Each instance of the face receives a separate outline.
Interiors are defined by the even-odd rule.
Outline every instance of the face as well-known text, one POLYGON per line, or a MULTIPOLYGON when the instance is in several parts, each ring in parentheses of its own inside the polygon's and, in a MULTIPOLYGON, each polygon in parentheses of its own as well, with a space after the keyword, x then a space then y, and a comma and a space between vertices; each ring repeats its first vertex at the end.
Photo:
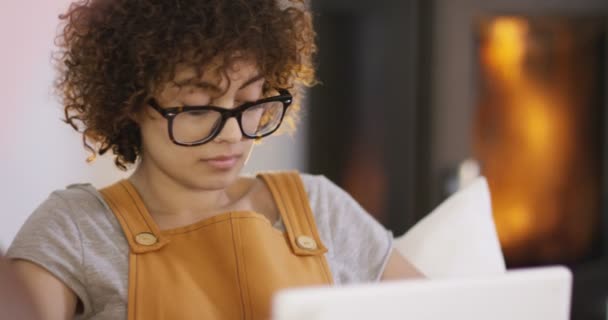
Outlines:
MULTIPOLYGON (((229 118, 220 133, 212 140, 202 145, 190 147, 176 145, 171 140, 168 133, 168 121, 149 106, 145 106, 136 117, 141 129, 142 141, 142 159, 140 166, 146 167, 144 172, 163 175, 177 183, 193 189, 218 190, 226 188, 236 180, 253 147, 253 140, 243 137, 236 118, 229 118)), ((228 109, 233 109, 247 102, 252 102, 262 98, 264 81, 254 63, 239 59, 232 68, 228 68, 227 74, 222 74, 212 65, 206 69, 202 76, 199 76, 194 68, 183 66, 178 67, 173 81, 163 86, 154 97, 161 107, 194 106, 211 105, 228 109)))

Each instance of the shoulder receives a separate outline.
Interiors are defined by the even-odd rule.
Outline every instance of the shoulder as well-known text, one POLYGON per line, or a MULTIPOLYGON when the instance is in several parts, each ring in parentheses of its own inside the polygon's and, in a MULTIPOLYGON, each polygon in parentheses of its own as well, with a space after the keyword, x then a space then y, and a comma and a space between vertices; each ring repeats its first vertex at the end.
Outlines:
POLYGON ((89 243, 96 243, 100 240, 107 240, 115 237, 120 230, 120 225, 108 208, 99 192, 91 184, 72 184, 63 189, 53 191, 30 215, 20 229, 12 243, 10 251, 15 252, 20 248, 27 251, 35 247, 54 246, 56 250, 61 251, 73 250, 73 252, 79 251, 81 257, 89 243))
POLYGON ((93 207, 98 209, 103 207, 96 198, 90 193, 84 190, 91 185, 81 184, 68 186, 66 189, 55 190, 36 208, 28 218, 23 226, 25 228, 29 228, 33 225, 43 228, 47 223, 51 223, 61 225, 69 225, 75 223, 78 219, 79 213, 90 211, 88 210, 81 210, 85 207, 93 207))
MULTIPOLYGON (((306 173, 297 172, 303 188, 306 193, 307 199, 318 223, 319 223, 330 218, 328 214, 330 212, 339 213, 337 209, 345 204, 357 205, 355 200, 345 191, 329 179, 323 175, 319 175, 306 173)), ((273 174, 281 174, 284 172, 273 172, 273 174)))
POLYGON ((59 216, 73 216, 75 212, 86 208, 91 209, 101 210, 106 207, 96 189, 90 184, 73 184, 68 186, 64 189, 59 189, 52 192, 50 194, 39 206, 33 214, 44 215, 50 212, 54 212, 53 216, 57 216, 58 212, 63 214, 59 216))
POLYGON ((368 214, 350 194, 325 176, 321 175, 316 175, 301 173, 300 176, 308 197, 309 202, 311 207, 315 213, 317 219, 324 220, 338 220, 342 217, 358 213, 368 214))
POLYGON ((342 189, 329 179, 323 175, 316 175, 305 173, 299 173, 300 177, 305 190, 306 190, 309 200, 312 204, 324 204, 329 205, 332 201, 334 202, 344 200, 344 197, 349 197, 349 195, 342 189))
POLYGON ((101 228, 105 226, 110 227, 114 227, 118 226, 102 196, 91 184, 85 183, 72 184, 63 189, 53 191, 45 201, 34 211, 26 224, 31 220, 35 221, 39 220, 46 221, 69 222, 79 228, 82 227, 86 229, 91 225, 95 225, 101 228))
POLYGON ((379 279, 391 251, 392 245, 392 233, 383 226, 371 215, 353 198, 344 190, 327 178, 321 175, 300 174, 301 180, 308 194, 309 202, 315 218, 319 232, 324 242, 328 247, 328 261, 335 279, 336 283, 349 283, 365 281, 375 281, 379 279))
POLYGON ((74 184, 60 190, 53 191, 28 218, 15 237, 7 253, 8 258, 26 260, 42 267, 60 280, 76 294, 84 306, 85 315, 92 310, 92 299, 96 296, 90 296, 88 291, 95 292, 99 278, 109 274, 114 275, 123 265, 121 258, 128 248, 117 221, 95 188, 89 184, 74 184), (109 266, 111 260, 113 265, 109 266))
POLYGON ((322 175, 313 174, 307 173, 298 173, 304 185, 307 190, 316 191, 320 189, 339 188, 330 180, 326 176, 322 175))
POLYGON ((56 190, 49 195, 49 200, 54 199, 58 199, 66 206, 75 209, 81 209, 85 208, 90 209, 102 210, 107 208, 102 196, 95 187, 88 183, 69 184, 65 189, 56 190))
POLYGON ((114 229, 118 224, 97 190, 91 184, 72 184, 63 189, 53 191, 34 211, 27 219, 13 242, 13 246, 30 242, 42 242, 50 237, 80 240, 93 230, 107 228, 114 229))
MULTIPOLYGON (((273 195, 267 180, 266 183, 262 182, 263 179, 255 179, 266 175, 266 177, 297 173, 301 182, 309 203, 317 219, 319 214, 327 211, 327 206, 330 205, 332 199, 336 199, 336 195, 343 191, 326 177, 322 175, 316 175, 291 171, 271 171, 258 173, 253 178, 245 176, 241 178, 241 185, 251 185, 249 193, 255 196, 257 202, 264 202, 263 208, 276 207, 274 197, 280 196, 276 194, 273 195), (258 182, 255 184, 249 183, 252 179, 258 182), (259 192, 251 192, 251 190, 255 191, 259 192)), ((273 209, 278 212, 277 208, 273 209)))

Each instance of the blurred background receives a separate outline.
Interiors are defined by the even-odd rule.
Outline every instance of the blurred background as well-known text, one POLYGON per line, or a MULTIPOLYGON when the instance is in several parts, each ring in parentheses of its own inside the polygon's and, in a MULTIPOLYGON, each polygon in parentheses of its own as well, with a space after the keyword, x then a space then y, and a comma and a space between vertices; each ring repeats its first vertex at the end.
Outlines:
MULTIPOLYGON (((310 90, 297 134, 272 137, 256 148, 246 170, 295 169, 325 175, 351 193, 375 217, 399 236, 478 173, 486 176, 489 181, 498 233, 509 268, 557 264, 566 264, 574 271, 575 281, 572 319, 606 319, 606 299, 608 295, 608 175, 605 164, 607 152, 608 0, 379 0, 373 1, 311 0, 319 39, 318 72, 322 84, 310 90)), ((5 248, 28 215, 53 190, 77 182, 91 182, 100 188, 127 174, 114 169, 110 158, 103 158, 88 166, 79 136, 60 121, 61 110, 50 89, 53 76, 50 57, 59 12, 65 9, 69 1, 4 0, 0 5, 0 36, 2 40, 0 86, 3 109, 0 119, 0 196, 5 207, 0 214, 0 248, 5 248)))
POLYGON ((310 90, 308 171, 324 173, 355 196, 363 205, 396 234, 402 234, 448 196, 479 174, 486 175, 490 186, 497 230, 508 266, 514 268, 565 263, 573 270, 575 279, 572 319, 606 319, 606 298, 608 294, 608 198, 606 164, 607 145, 608 0, 537 0, 387 0, 369 1, 313 0, 320 46, 319 75, 324 84, 310 90))

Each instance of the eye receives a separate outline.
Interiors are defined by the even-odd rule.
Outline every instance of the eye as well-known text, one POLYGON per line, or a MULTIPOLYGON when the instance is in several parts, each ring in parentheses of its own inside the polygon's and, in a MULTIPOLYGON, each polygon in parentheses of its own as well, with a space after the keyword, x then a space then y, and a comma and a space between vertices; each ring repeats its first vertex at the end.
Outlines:
POLYGON ((190 116, 198 117, 199 116, 204 116, 210 113, 209 112, 208 110, 198 110, 196 111, 190 111, 186 113, 190 116))

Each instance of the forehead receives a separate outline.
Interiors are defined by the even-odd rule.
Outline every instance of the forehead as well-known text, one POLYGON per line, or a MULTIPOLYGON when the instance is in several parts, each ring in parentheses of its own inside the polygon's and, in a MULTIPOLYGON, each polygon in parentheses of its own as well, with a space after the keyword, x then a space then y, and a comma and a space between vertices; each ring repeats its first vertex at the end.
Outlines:
POLYGON ((259 69, 254 60, 241 58, 231 60, 227 65, 223 60, 218 58, 209 63, 202 66, 198 66, 190 63, 181 63, 176 66, 174 75, 173 82, 178 83, 203 81, 217 85, 224 85, 227 81, 239 83, 259 74, 259 69))

